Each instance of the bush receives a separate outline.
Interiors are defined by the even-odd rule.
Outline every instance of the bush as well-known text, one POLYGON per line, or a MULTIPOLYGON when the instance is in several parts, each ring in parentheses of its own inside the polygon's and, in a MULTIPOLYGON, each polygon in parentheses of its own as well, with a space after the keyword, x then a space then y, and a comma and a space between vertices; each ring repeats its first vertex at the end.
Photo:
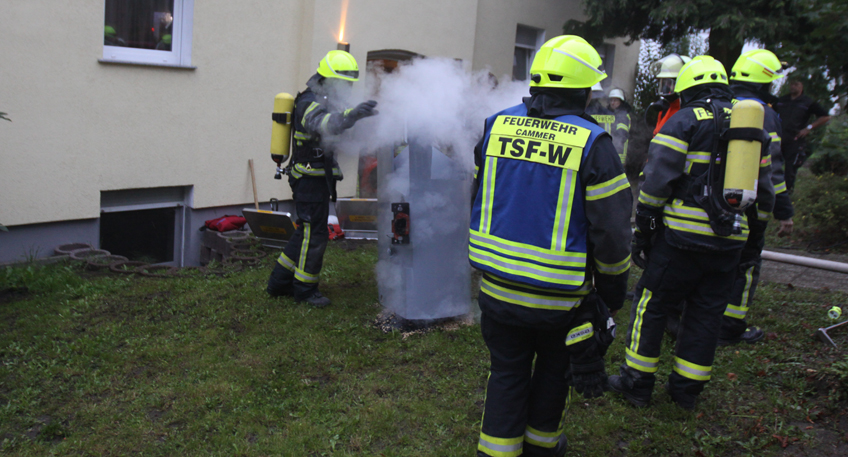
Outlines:
POLYGON ((817 176, 808 176, 804 179, 799 179, 793 197, 796 213, 796 218, 802 219, 804 227, 811 231, 813 236, 823 242, 840 242, 848 239, 848 177, 835 175, 831 173, 817 176))
POLYGON ((848 175, 848 115, 842 115, 832 118, 828 125, 823 137, 815 149, 815 154, 811 161, 810 170, 816 175, 834 174, 838 176, 844 176, 848 175))

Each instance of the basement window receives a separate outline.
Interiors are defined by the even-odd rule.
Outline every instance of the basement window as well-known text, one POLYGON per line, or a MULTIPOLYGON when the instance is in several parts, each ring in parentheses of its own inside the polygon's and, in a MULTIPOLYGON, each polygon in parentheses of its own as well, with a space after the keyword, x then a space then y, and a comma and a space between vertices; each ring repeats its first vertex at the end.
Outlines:
POLYGON ((121 255, 135 261, 142 261, 153 264, 169 263, 174 261, 175 222, 177 217, 177 208, 159 208, 143 210, 102 213, 100 220, 100 247, 116 255, 121 255))
POLYGON ((103 54, 101 62, 141 64, 184 67, 191 67, 191 55, 193 8, 194 0, 105 0, 105 14, 103 54))

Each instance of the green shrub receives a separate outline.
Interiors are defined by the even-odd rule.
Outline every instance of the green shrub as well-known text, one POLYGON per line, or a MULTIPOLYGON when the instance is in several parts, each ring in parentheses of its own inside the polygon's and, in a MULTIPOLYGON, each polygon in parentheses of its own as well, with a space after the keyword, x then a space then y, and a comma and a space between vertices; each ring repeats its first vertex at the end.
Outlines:
POLYGON ((815 149, 815 154, 811 160, 810 169, 815 175, 822 175, 831 173, 840 176, 844 176, 848 175, 848 115, 843 115, 832 118, 828 125, 823 137, 815 149))
POLYGON ((801 218, 804 226, 810 231, 812 236, 826 242, 836 242, 845 240, 848 236, 848 177, 835 175, 831 173, 817 176, 807 176, 803 179, 799 179, 793 197, 796 213, 796 218, 801 218))

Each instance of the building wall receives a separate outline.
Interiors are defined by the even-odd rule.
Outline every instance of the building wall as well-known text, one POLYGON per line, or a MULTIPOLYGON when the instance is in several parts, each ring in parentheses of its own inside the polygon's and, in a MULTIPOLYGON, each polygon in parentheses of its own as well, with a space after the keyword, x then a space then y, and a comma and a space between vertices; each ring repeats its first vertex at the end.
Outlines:
MULTIPOLYGON (((48 0, 0 0, 0 39, 3 63, 0 67, 0 111, 8 112, 13 123, 0 121, 0 223, 15 228, 31 227, 26 233, 40 233, 37 225, 61 221, 96 221, 100 214, 100 191, 173 186, 193 186, 193 209, 233 208, 253 201, 248 159, 254 159, 259 200, 291 198, 286 181, 273 180, 274 164, 269 159, 270 115, 274 93, 302 91, 324 54, 337 46, 344 0, 194 0, 191 69, 102 63, 104 0, 86 0, 63 4, 48 0)), ((560 34, 565 20, 581 16, 580 0, 429 0, 349 1, 344 38, 363 69, 368 51, 400 49, 425 55, 461 59, 470 70, 489 68, 498 77, 511 74, 517 24, 545 29, 547 39, 560 34)), ((615 83, 632 93, 628 80, 638 56, 638 48, 627 53, 617 46, 615 83)), ((351 157, 341 161, 347 179, 339 186, 339 196, 353 196, 356 184, 356 159, 351 157)))

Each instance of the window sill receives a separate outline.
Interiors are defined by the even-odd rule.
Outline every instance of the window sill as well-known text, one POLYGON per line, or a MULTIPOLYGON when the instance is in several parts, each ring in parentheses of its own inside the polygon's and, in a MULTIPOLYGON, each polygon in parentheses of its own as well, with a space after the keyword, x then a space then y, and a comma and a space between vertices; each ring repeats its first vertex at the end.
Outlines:
POLYGON ((149 63, 129 61, 116 60, 98 59, 98 62, 102 64, 125 65, 141 66, 150 67, 160 67, 177 69, 186 70, 195 70, 198 68, 195 66, 186 66, 175 64, 169 64, 149 63))

